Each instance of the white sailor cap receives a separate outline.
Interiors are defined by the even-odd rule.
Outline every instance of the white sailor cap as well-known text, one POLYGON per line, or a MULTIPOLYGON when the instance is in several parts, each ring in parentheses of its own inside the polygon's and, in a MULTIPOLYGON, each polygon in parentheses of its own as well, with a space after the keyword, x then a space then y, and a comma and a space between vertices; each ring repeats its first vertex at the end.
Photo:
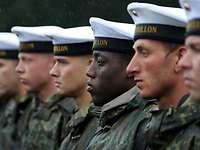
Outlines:
POLYGON ((92 54, 92 48, 94 37, 91 27, 87 26, 82 26, 84 27, 78 27, 63 29, 58 29, 52 30, 44 34, 49 38, 51 38, 54 45, 54 55, 59 56, 83 55, 92 54))
POLYGON ((131 24, 115 22, 105 20, 100 18, 92 17, 91 17, 89 21, 93 30, 95 38, 93 45, 93 50, 103 51, 107 51, 125 53, 133 53, 133 47, 132 49, 133 44, 133 40, 135 28, 135 25, 131 24))
POLYGON ((61 27, 51 26, 42 26, 30 27, 14 26, 16 27, 12 27, 11 31, 17 35, 19 39, 20 43, 20 52, 38 53, 52 53, 53 51, 53 45, 51 39, 46 36, 45 35, 46 31, 47 32, 61 27))
POLYGON ((186 29, 186 36, 193 35, 200 35, 200 1, 198 0, 179 0, 181 7, 184 8, 188 21, 186 29))
POLYGON ((0 35, 0 58, 7 59, 17 59, 18 57, 19 44, 19 40, 17 36, 15 34, 6 32, 1 32, 0 35))
POLYGON ((169 42, 183 44, 184 40, 185 28, 187 20, 183 9, 179 8, 168 7, 160 6, 152 4, 144 3, 138 3, 134 2, 130 4, 129 4, 127 8, 128 11, 136 25, 134 40, 141 39, 141 38, 146 39, 150 39, 169 42))

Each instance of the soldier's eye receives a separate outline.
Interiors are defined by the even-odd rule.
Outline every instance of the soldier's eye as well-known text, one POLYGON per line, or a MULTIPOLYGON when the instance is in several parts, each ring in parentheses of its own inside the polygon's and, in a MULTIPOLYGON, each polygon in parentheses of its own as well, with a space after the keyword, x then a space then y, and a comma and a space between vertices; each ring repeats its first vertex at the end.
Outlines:
POLYGON ((189 48, 194 52, 200 53, 200 45, 197 45, 193 44, 195 45, 190 45, 190 47, 189 48))
POLYGON ((105 62, 102 58, 99 57, 99 59, 98 57, 96 61, 97 65, 102 66, 106 63, 105 62))
POLYGON ((144 57, 148 57, 149 53, 147 50, 143 49, 141 49, 140 51, 139 49, 139 54, 143 56, 144 57))

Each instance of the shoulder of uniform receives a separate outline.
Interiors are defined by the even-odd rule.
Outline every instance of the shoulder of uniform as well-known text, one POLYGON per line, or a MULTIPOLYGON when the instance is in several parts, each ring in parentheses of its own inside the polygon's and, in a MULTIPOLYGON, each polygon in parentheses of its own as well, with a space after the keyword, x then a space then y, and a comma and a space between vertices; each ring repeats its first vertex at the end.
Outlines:
POLYGON ((60 109, 65 111, 69 113, 70 114, 72 114, 76 112, 78 108, 78 107, 75 102, 73 98, 68 97, 66 98, 65 98, 62 100, 57 104, 59 108, 60 109))

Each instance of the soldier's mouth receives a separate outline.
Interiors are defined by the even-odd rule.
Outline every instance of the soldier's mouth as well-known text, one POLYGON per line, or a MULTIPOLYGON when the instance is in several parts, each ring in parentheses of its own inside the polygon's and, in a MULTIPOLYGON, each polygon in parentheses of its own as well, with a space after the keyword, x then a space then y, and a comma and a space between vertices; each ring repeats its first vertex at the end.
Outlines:
POLYGON ((91 83, 89 82, 87 82, 87 91, 91 93, 95 90, 94 89, 91 83))
POLYGON ((61 83, 61 82, 55 80, 54 83, 54 84, 58 89, 60 87, 61 83))

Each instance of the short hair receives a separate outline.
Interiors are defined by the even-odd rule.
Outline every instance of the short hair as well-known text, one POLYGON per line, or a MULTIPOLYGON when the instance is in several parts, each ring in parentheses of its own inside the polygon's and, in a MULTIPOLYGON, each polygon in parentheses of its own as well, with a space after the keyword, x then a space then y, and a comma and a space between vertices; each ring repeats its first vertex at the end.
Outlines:
POLYGON ((167 55, 165 56, 167 56, 171 53, 175 51, 180 47, 184 45, 185 44, 181 44, 166 42, 161 42, 163 45, 167 50, 167 55))

